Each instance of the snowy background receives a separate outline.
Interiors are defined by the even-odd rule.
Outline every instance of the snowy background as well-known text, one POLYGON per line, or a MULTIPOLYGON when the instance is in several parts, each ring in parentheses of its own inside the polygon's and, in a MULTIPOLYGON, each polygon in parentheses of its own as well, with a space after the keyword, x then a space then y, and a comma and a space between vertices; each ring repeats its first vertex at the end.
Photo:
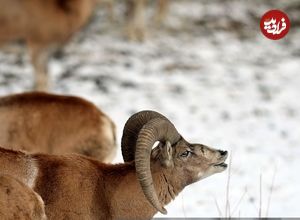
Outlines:
MULTIPOLYGON (((147 9, 149 27, 145 44, 129 42, 123 38, 124 21, 121 14, 123 6, 118 4, 115 9, 117 20, 114 24, 109 21, 106 10, 99 9, 89 25, 66 46, 63 51, 64 56, 60 59, 52 59, 49 66, 51 74, 52 91, 56 93, 79 95, 95 103, 116 122, 118 130, 118 139, 120 143, 123 126, 132 113, 145 109, 158 110, 169 118, 187 140, 229 150, 232 156, 232 164, 229 189, 229 201, 231 209, 231 216, 258 217, 260 205, 262 209, 262 216, 266 216, 269 203, 268 216, 276 217, 280 216, 291 217, 300 216, 300 177, 299 173, 300 163, 300 72, 300 6, 299 1, 217 0, 173 0, 164 26, 158 28, 153 25, 153 5, 147 9), (260 17, 267 11, 274 8, 280 8, 289 15, 292 26, 288 35, 280 41, 272 41, 267 39, 260 33, 259 24, 260 17), (260 197, 260 184, 263 191, 260 197), (273 191, 270 198, 271 187, 273 191)), ((187 187, 168 207, 168 217, 217 217, 225 215, 226 188, 228 171, 213 176, 187 187)), ((26 53, 19 55, 14 53, 0 52, 0 95, 30 90, 33 82, 32 68, 26 53)), ((120 148, 115 162, 122 161, 120 148)))

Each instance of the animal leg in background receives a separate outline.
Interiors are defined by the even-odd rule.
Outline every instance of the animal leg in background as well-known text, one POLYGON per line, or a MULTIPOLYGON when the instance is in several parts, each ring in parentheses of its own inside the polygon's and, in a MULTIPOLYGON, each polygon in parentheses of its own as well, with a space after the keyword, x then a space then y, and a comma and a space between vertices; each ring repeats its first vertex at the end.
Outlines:
POLYGON ((157 8, 155 16, 155 20, 158 25, 162 24, 164 19, 166 18, 166 15, 168 11, 169 5, 169 0, 157 0, 157 8))
POLYGON ((128 0, 127 3, 127 9, 126 13, 127 19, 127 36, 129 40, 134 41, 144 41, 146 33, 145 22, 145 0, 128 0))
POLYGON ((50 53, 50 49, 46 46, 42 44, 38 44, 29 42, 28 45, 30 51, 32 66, 33 64, 35 79, 35 90, 42 91, 47 91, 49 87, 48 70, 48 64, 50 53))

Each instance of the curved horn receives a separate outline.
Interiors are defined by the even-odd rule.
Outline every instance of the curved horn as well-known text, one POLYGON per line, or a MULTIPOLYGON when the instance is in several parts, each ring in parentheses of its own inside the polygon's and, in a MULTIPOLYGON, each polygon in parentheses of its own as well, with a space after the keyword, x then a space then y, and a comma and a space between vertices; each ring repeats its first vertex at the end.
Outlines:
POLYGON ((136 144, 135 161, 137 176, 143 191, 146 197, 151 204, 159 211, 164 214, 168 214, 166 210, 160 202, 154 187, 151 173, 150 164, 150 159, 152 147, 156 141, 164 142, 169 141, 172 145, 177 142, 182 138, 174 126, 169 120, 165 118, 156 118, 152 119, 145 124, 140 131, 138 135, 137 143, 136 144))
POLYGON ((123 158, 125 162, 129 162, 134 160, 135 158, 134 153, 135 155, 135 149, 138 136, 139 133, 142 128, 146 123, 152 119, 156 118, 167 119, 166 117, 159 113, 154 111, 144 110, 146 111, 141 111, 131 116, 127 121, 124 127, 123 132, 121 143, 121 146, 123 158))

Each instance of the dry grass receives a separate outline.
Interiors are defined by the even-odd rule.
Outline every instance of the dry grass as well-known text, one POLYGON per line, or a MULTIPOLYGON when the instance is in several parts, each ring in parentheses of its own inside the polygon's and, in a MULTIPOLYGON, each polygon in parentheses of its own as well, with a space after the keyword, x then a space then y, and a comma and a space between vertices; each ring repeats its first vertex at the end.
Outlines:
POLYGON ((229 164, 227 180, 226 189, 226 195, 225 212, 225 216, 223 217, 228 218, 232 217, 231 216, 230 203, 229 199, 230 193, 230 181, 231 175, 232 159, 232 155, 230 155, 229 164))
POLYGON ((181 196, 181 198, 182 204, 181 202, 182 207, 182 211, 184 216, 184 219, 188 218, 186 216, 186 214, 184 202, 184 197, 182 192, 181 196))
POLYGON ((265 216, 267 219, 269 212, 270 205, 271 203, 271 199, 273 192, 274 187, 275 179, 277 172, 277 167, 275 166, 274 172, 273 174, 272 181, 270 189, 270 191, 268 199, 267 207, 265 216))
MULTIPOLYGON (((238 212, 238 218, 242 217, 241 216, 241 210, 238 209, 246 196, 248 194, 247 187, 245 187, 245 189, 243 193, 237 202, 233 207, 231 204, 230 199, 230 195, 232 172, 231 173, 232 163, 232 154, 231 154, 228 166, 228 171, 226 187, 225 208, 223 213, 222 209, 221 209, 216 197, 214 197, 214 199, 215 205, 218 211, 218 213, 221 218, 225 218, 229 219, 236 214, 237 210, 238 212)), ((253 203, 254 207, 258 210, 258 218, 264 218, 268 217, 270 208, 271 200, 273 193, 274 189, 275 179, 277 171, 276 166, 275 165, 275 168, 272 179, 270 190, 268 197, 266 208, 265 216, 263 216, 263 192, 262 188, 263 180, 263 175, 264 174, 260 173, 259 180, 259 207, 255 206, 253 203)))
POLYGON ((259 187, 259 211, 258 215, 260 219, 262 216, 262 175, 260 172, 259 187))

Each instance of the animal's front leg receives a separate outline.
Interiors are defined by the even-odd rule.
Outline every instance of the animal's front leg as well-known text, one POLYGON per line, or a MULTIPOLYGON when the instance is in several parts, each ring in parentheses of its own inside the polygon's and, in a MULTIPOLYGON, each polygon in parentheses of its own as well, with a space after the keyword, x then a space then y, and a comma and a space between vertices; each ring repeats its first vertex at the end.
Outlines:
POLYGON ((127 2, 127 35, 129 40, 136 41, 144 41, 146 33, 145 22, 145 0, 130 0, 128 1, 127 2))
POLYGON ((168 9, 169 5, 169 0, 157 0, 157 8, 155 16, 155 20, 158 25, 161 25, 165 19, 168 9))

